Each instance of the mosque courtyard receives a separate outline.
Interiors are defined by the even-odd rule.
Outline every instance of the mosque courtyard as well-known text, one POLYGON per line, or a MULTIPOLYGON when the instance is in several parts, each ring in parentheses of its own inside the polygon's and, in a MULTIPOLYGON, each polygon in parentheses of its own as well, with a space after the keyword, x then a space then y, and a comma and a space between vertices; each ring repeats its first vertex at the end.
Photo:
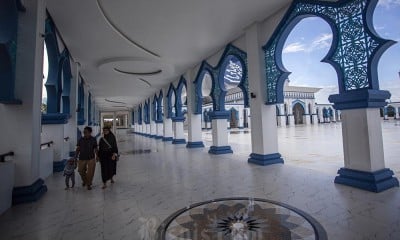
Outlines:
MULTIPOLYGON (((278 128, 279 147, 286 164, 277 164, 264 167, 247 163, 251 133, 245 130, 231 130, 229 139, 235 154, 217 156, 208 154, 206 149, 188 149, 183 145, 174 145, 132 134, 119 134, 118 138, 122 155, 118 165, 116 183, 105 190, 101 190, 100 169, 96 168, 95 185, 93 191, 88 191, 80 186, 80 179, 73 190, 64 191, 64 180, 61 173, 54 174, 45 180, 49 191, 37 202, 13 206, 0 217, 0 225, 1 239, 41 239, 141 239, 146 236, 150 239, 154 238, 153 234, 166 218, 178 210, 198 202, 229 197, 238 197, 266 199, 289 205, 305 212, 317 221, 324 230, 328 239, 398 239, 400 235, 400 193, 397 187, 377 194, 333 183, 336 172, 343 164, 343 155, 340 123, 325 124, 278 128)), ((382 122, 386 166, 393 170, 396 176, 400 178, 399 145, 400 124, 393 120, 382 122)), ((211 145, 211 134, 205 130, 203 137, 206 145, 211 145)))

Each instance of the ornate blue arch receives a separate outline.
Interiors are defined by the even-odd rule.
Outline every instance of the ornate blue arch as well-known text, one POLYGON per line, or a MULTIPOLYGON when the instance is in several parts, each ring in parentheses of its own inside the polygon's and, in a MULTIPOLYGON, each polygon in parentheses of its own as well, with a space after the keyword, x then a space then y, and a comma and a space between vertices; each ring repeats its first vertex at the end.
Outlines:
POLYGON ((168 90, 167 95, 167 118, 170 119, 173 117, 175 117, 172 110, 173 106, 172 99, 171 100, 172 94, 174 94, 176 99, 176 92, 174 87, 172 83, 171 83, 168 90))
POLYGON ((183 118, 182 106, 185 104, 183 103, 182 102, 182 91, 184 86, 187 91, 187 85, 186 80, 182 75, 175 90, 176 95, 175 100, 175 106, 174 104, 175 110, 175 117, 183 118))
POLYGON ((273 35, 263 48, 265 53, 266 75, 266 104, 270 104, 283 103, 283 88, 284 82, 290 73, 283 66, 281 53, 283 48, 284 42, 291 31, 298 22, 304 18, 311 16, 321 17, 332 27, 333 37, 332 45, 327 55, 322 61, 331 64, 337 72, 339 89, 339 95, 334 95, 330 96, 329 101, 334 102, 337 109, 345 109, 361 107, 377 107, 385 105, 385 99, 390 98, 390 93, 386 91, 380 91, 377 75, 377 64, 381 55, 388 48, 395 43, 394 41, 386 40, 379 37, 373 28, 372 19, 373 12, 377 4, 377 0, 346 0, 334 2, 302 0, 295 0, 276 29, 273 35))
POLYGON ((150 124, 150 99, 147 99, 144 104, 144 123, 146 124, 150 124))
POLYGON ((53 114, 56 113, 60 113, 60 107, 62 88, 61 75, 62 69, 61 56, 58 44, 56 33, 56 29, 54 23, 50 17, 47 17, 45 24, 45 40, 48 57, 48 73, 47 80, 45 85, 47 92, 47 113, 53 114))
POLYGON ((225 97, 227 92, 224 86, 224 78, 225 70, 228 60, 233 56, 241 62, 243 73, 241 81, 238 86, 242 90, 243 94, 244 103, 245 107, 249 107, 249 95, 248 72, 247 53, 236 47, 231 44, 228 44, 225 49, 217 65, 218 66, 213 67, 205 61, 203 61, 198 72, 194 82, 195 86, 195 114, 202 114, 202 82, 205 74, 208 73, 210 74, 212 81, 212 87, 210 96, 212 97, 213 103, 213 111, 225 111, 225 97))
POLYGON ((3 0, 0 4, 0 81, 1 85, 0 90, 0 103, 7 104, 21 104, 22 102, 16 99, 14 89, 15 91, 16 63, 17 42, 18 20, 18 11, 23 11, 24 13, 25 9, 19 0, 3 0))
POLYGON ((151 108, 152 112, 151 110, 152 113, 151 120, 155 122, 157 121, 157 108, 158 98, 156 93, 153 98, 152 105, 152 110, 151 108))
POLYGON ((157 100, 157 117, 156 122, 158 123, 162 123, 163 121, 163 100, 162 102, 163 98, 163 92, 161 89, 157 100))
POLYGON ((142 108, 142 104, 140 104, 138 108, 138 123, 140 126, 143 122, 143 116, 142 112, 143 114, 142 108))
POLYGON ((88 124, 89 126, 93 125, 92 112, 92 96, 90 92, 88 94, 88 107, 87 111, 88 115, 88 124))
POLYGON ((70 57, 69 50, 65 49, 64 50, 61 56, 62 56, 62 66, 63 78, 62 99, 62 113, 70 115, 70 94, 71 84, 72 74, 71 74, 70 57))
POLYGON ((248 68, 247 53, 231 44, 228 44, 225 49, 221 57, 217 66, 219 70, 218 79, 219 84, 222 91, 221 98, 223 97, 224 105, 225 103, 225 96, 227 92, 224 86, 224 80, 225 70, 228 63, 232 56, 239 60, 241 64, 243 73, 242 74, 242 78, 238 86, 242 91, 243 93, 244 107, 249 107, 249 93, 248 72, 248 68))
POLYGON ((78 125, 83 125, 85 124, 84 113, 84 100, 85 96, 84 85, 84 81, 81 76, 79 76, 80 80, 78 86, 78 105, 77 109, 78 113, 78 121, 77 119, 78 125))
POLYGON ((213 101, 213 109, 216 109, 217 105, 216 100, 218 97, 215 93, 218 91, 215 91, 215 87, 213 87, 217 85, 217 80, 216 80, 218 77, 215 69, 209 64, 205 61, 203 61, 198 72, 194 82, 195 88, 195 114, 201 114, 202 112, 203 97, 202 92, 202 87, 204 75, 208 73, 210 75, 212 82, 212 87, 210 95, 213 101))
POLYGON ((302 101, 298 99, 296 100, 294 100, 291 105, 291 106, 293 109, 294 105, 298 103, 303 107, 304 111, 306 111, 306 106, 305 102, 302 101))

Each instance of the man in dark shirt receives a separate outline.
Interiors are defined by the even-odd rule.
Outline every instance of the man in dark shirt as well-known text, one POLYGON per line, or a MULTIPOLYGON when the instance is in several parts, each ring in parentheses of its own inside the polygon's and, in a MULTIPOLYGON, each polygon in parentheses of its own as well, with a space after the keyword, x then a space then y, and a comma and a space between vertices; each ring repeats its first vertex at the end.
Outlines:
POLYGON ((95 138, 91 135, 92 133, 92 127, 84 127, 84 136, 80 138, 77 144, 76 152, 76 156, 79 156, 78 167, 78 171, 82 179, 82 186, 87 186, 87 189, 90 190, 92 189, 92 182, 96 165, 97 146, 97 142, 95 138))

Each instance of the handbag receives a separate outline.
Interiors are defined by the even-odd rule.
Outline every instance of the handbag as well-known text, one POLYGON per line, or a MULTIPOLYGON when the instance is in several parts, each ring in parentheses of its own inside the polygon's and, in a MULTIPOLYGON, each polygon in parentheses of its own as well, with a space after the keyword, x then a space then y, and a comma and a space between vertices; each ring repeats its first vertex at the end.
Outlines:
MULTIPOLYGON (((112 149, 112 147, 110 143, 103 137, 102 136, 103 141, 108 145, 109 149, 112 149)), ((119 157, 118 153, 115 157, 115 161, 118 161, 119 159, 119 157)))

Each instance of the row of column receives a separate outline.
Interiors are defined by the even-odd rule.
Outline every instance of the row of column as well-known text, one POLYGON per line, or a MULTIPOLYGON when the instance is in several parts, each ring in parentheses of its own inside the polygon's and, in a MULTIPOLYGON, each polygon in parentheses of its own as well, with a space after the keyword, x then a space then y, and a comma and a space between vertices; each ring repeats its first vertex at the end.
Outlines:
MULTIPOLYGON (((334 182, 359 188, 370 191, 379 192, 395 186, 399 186, 398 180, 393 176, 394 172, 385 167, 381 124, 379 116, 379 108, 368 107, 348 108, 341 106, 349 101, 346 96, 334 95, 329 99, 340 107, 341 111, 344 154, 344 167, 339 170, 334 182)), ((246 44, 248 63, 249 90, 252 96, 250 104, 252 133, 251 138, 252 152, 247 162, 260 165, 267 165, 284 162, 278 148, 278 142, 275 105, 266 105, 264 101, 265 77, 264 53, 262 47, 260 24, 254 24, 246 30, 246 44)), ((211 112, 213 144, 208 152, 215 154, 231 153, 232 149, 228 144, 228 134, 226 124, 230 112, 211 112)), ((193 74, 190 70, 185 76, 188 80, 188 96, 189 140, 187 146, 202 144, 201 131, 201 116, 193 114, 193 74)), ((183 128, 181 118, 178 122, 173 119, 165 119, 163 139, 178 142, 183 136, 183 128), (174 136, 172 136, 172 122, 174 122, 174 136)), ((378 97, 387 98, 386 92, 382 91, 378 97)), ((368 98, 364 101, 373 101, 373 98, 368 98)), ((314 123, 316 114, 312 113, 314 123)), ((353 101, 360 101, 358 98, 353 101)), ((146 133, 151 133, 149 129, 146 133)))

